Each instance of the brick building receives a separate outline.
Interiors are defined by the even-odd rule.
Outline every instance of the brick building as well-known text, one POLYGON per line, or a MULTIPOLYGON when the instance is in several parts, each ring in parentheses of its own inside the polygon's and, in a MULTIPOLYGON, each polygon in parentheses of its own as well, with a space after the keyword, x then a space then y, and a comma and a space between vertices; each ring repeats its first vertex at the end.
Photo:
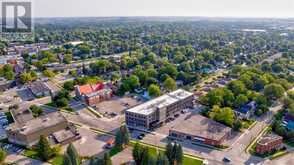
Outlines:
POLYGON ((111 88, 109 88, 106 84, 100 83, 96 83, 98 84, 92 85, 88 84, 80 86, 76 86, 75 89, 76 96, 85 102, 87 105, 92 106, 93 106, 102 101, 110 99, 113 95, 111 88))
POLYGON ((274 150, 280 149, 282 146, 282 142, 283 138, 282 137, 275 134, 268 134, 263 136, 262 136, 257 143, 256 148, 256 153, 261 154, 262 154, 273 151, 274 150))
POLYGON ((231 134, 232 130, 232 129, 222 124, 210 119, 200 115, 193 115, 184 121, 176 125, 171 129, 169 131, 169 139, 187 142, 198 144, 200 143, 209 145, 216 146, 222 145, 226 138, 231 134))
POLYGON ((6 130, 9 142, 24 146, 28 148, 32 147, 34 145, 38 142, 41 135, 47 137, 50 135, 59 143, 63 144, 69 140, 79 136, 78 132, 72 127, 61 113, 57 112, 53 112, 46 115, 31 119, 21 123, 20 122, 16 122, 9 125, 6 130))

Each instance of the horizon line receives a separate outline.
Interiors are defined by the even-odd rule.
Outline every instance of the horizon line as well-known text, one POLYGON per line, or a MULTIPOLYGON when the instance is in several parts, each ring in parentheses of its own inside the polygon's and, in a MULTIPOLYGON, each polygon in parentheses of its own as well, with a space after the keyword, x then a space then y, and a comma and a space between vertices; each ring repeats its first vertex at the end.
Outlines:
POLYGON ((167 16, 153 15, 147 16, 143 15, 139 16, 141 15, 128 16, 126 15, 124 16, 56 16, 51 17, 49 16, 43 16, 33 17, 34 19, 43 18, 149 18, 147 17, 152 18, 208 18, 229 19, 294 19, 294 16, 284 17, 271 17, 253 16, 171 16, 173 15, 167 16))

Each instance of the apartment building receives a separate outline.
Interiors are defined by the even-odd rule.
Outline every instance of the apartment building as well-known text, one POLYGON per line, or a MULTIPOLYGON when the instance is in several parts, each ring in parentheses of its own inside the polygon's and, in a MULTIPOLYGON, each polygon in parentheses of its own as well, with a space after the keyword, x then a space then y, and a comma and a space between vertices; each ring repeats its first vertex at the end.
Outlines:
POLYGON ((273 151, 274 150, 280 149, 282 146, 282 142, 283 138, 282 137, 275 134, 268 134, 263 136, 262 136, 257 143, 256 148, 256 153, 261 154, 262 154, 273 151))
POLYGON ((126 110, 125 116, 128 127, 133 128, 147 130, 160 126, 160 125, 165 123, 169 118, 173 118, 175 114, 180 113, 180 111, 186 108, 192 107, 194 98, 193 93, 180 89, 177 90, 172 92, 161 96, 144 103, 135 107, 126 110))

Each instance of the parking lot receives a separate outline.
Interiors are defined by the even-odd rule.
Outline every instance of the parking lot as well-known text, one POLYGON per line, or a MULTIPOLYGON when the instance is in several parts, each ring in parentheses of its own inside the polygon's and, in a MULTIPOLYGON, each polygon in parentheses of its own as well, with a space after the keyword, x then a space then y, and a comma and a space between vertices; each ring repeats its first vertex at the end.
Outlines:
POLYGON ((116 97, 116 96, 109 100, 103 101, 97 104, 96 105, 96 110, 100 113, 109 118, 124 114, 124 111, 141 103, 141 102, 134 98, 126 96, 121 98, 122 97, 116 97))
POLYGON ((3 149, 7 152, 9 153, 20 154, 24 151, 24 148, 16 146, 16 145, 4 143, 2 143, 0 144, 2 149, 3 149))
POLYGON ((78 111, 83 110, 87 108, 84 104, 85 103, 83 103, 80 101, 78 101, 74 99, 72 99, 69 104, 69 105, 74 111, 78 111))
MULTIPOLYGON (((83 128, 78 128, 78 130, 82 138, 73 142, 74 145, 78 151, 81 156, 92 156, 102 154, 106 151, 104 147, 105 147, 107 140, 108 140, 112 137, 111 136, 104 134, 98 134, 91 131, 87 129, 83 128)), ((66 147, 67 146, 63 146, 63 151, 65 151, 66 147)))

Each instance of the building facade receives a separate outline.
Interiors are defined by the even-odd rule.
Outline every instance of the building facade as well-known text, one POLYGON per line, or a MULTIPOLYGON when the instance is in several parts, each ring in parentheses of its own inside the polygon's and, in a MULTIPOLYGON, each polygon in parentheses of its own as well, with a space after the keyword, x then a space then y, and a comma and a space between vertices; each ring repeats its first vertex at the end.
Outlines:
POLYGON ((178 113, 182 110, 193 106, 193 102, 194 98, 193 93, 188 92, 181 89, 179 89, 175 91, 164 95, 149 101, 140 105, 127 110, 126 111, 125 113, 126 123, 128 127, 133 128, 147 130, 160 126, 160 125, 165 123, 169 118, 174 118, 174 115, 178 113))
POLYGON ((28 148, 32 147, 34 145, 38 142, 41 135, 47 137, 52 134, 63 130, 68 130, 69 126, 69 124, 65 118, 61 113, 57 112, 54 112, 41 117, 35 118, 24 123, 20 123, 16 122, 9 125, 6 130, 7 135, 8 139, 9 142, 24 146, 28 148))
POLYGON ((273 150, 277 150, 281 148, 282 147, 282 143, 283 139, 282 137, 274 134, 268 134, 264 136, 260 138, 261 139, 257 142, 256 149, 256 153, 261 154, 262 154, 273 151, 273 150))

